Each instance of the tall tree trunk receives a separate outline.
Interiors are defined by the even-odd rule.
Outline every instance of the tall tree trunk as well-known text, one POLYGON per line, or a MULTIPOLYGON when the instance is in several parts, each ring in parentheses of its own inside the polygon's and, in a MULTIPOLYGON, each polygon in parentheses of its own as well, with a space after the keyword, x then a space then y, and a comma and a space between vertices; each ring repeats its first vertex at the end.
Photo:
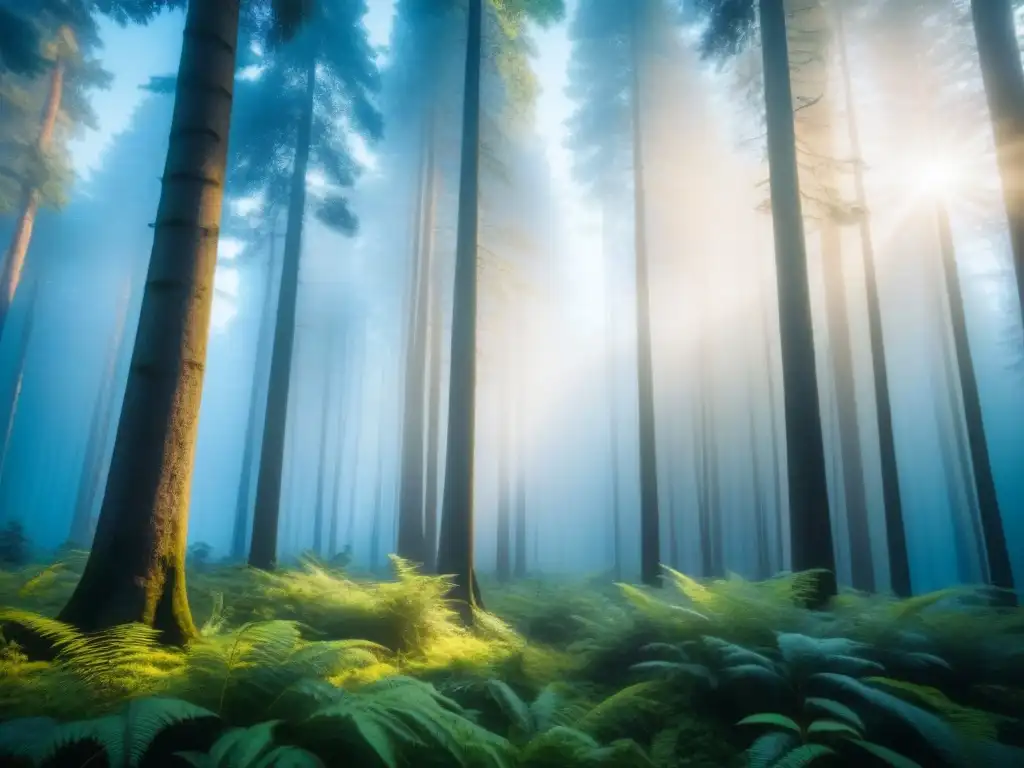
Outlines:
MULTIPOLYGON (((528 573, 527 550, 527 524, 525 452, 522 445, 523 439, 523 433, 520 427, 517 443, 517 454, 515 488, 515 520, 514 543, 514 578, 519 579, 525 579, 528 573)), ((522 422, 521 415, 519 421, 520 426, 522 422)))
POLYGON ((356 362, 352 369, 358 372, 353 393, 356 418, 354 422, 354 429, 352 453, 352 468, 347 505, 348 515, 346 530, 346 543, 354 547, 354 536, 356 512, 356 494, 358 483, 358 472, 363 421, 359 416, 362 412, 363 395, 366 352, 366 333, 365 328, 361 328, 356 341, 356 362))
POLYGON ((415 290, 410 303, 410 324, 405 367, 403 423, 397 549, 399 556, 419 564, 426 562, 424 522, 424 405, 429 291, 432 271, 428 232, 433 230, 433 198, 431 192, 434 169, 434 145, 432 124, 429 117, 424 132, 420 178, 418 186, 413 257, 415 261, 415 290))
MULTIPOLYGON (((511 577, 511 479, 510 466, 511 458, 510 401, 508 387, 508 379, 512 372, 508 367, 498 371, 499 381, 498 414, 498 491, 496 541, 496 571, 498 582, 507 583, 511 577)), ((507 328, 501 345, 507 350, 510 336, 507 328)))
MULTIPOLYGON (((821 223, 821 260, 827 300, 826 315, 836 402, 838 442, 837 451, 841 467, 843 498, 849 543, 852 584, 855 589, 870 592, 875 591, 875 577, 866 493, 866 485, 858 413, 853 355, 849 324, 849 316, 840 229, 836 216, 839 212, 827 211, 821 223)), ((829 124, 822 128, 823 134, 821 153, 827 166, 826 177, 830 192, 838 195, 836 174, 831 167, 835 153, 831 118, 836 114, 827 96, 818 105, 829 124)))
POLYGON ((295 159, 292 176, 277 313, 271 360, 264 429, 259 467, 248 565, 265 570, 273 570, 276 562, 285 438, 295 334, 296 315, 306 195, 306 178, 309 161, 316 80, 316 54, 311 50, 305 74, 306 82, 304 109, 297 127, 295 159))
POLYGON ((717 575, 714 555, 710 485, 709 478, 712 449, 709 445, 709 437, 711 430, 708 417, 708 407, 706 387, 702 385, 695 405, 698 412, 699 434, 700 443, 697 472, 699 548, 700 549, 702 574, 706 579, 717 575))
POLYGON ((609 221, 611 214, 606 192, 602 230, 602 242, 604 253, 606 274, 605 281, 606 324, 605 347, 607 360, 605 373, 609 411, 609 439, 611 528, 613 557, 613 578, 617 583, 623 580, 623 557, 621 539, 621 520, 620 491, 618 395, 615 383, 614 346, 613 341, 616 317, 613 302, 611 273, 612 265, 609 221))
POLYGON ((68 540, 71 545, 84 550, 91 545, 93 532, 93 512, 101 480, 109 431, 114 415, 115 388, 118 366, 123 356, 128 309, 130 302, 132 284, 128 280, 120 299, 107 355, 91 417, 84 458, 68 540))
POLYGON ((114 450, 92 550, 81 579, 58 619, 87 632, 133 622, 157 628, 164 643, 183 644, 196 635, 187 600, 185 574, 189 494, 206 357, 233 90, 239 15, 239 0, 222 0, 216 3, 189 3, 168 150, 147 281, 114 450))
POLYGON ((252 478, 256 460, 257 432, 260 428, 259 421, 263 390, 262 383, 272 342, 274 325, 273 306, 273 289, 277 282, 275 248, 277 235, 275 226, 276 218, 272 217, 272 225, 268 239, 269 243, 267 271, 261 305, 261 313, 257 339, 253 381, 245 434, 242 463, 232 534, 231 557, 235 560, 241 560, 245 557, 249 541, 249 520, 252 478))
POLYGON ((977 381, 968 338, 961 285, 957 268, 955 248, 947 211, 943 203, 938 201, 935 210, 942 260, 942 269, 950 312, 968 440, 974 472, 975 487, 986 548, 991 584, 1006 591, 999 596, 1002 601, 1015 604, 1014 579, 988 449, 977 381))
MULTIPOLYGON (((429 336, 428 399, 427 440, 425 494, 425 551, 427 572, 436 572, 439 512, 438 507, 439 457, 439 434, 443 314, 436 268, 431 276, 429 336)), ((431 252, 434 245, 434 235, 431 231, 431 252)))
POLYGON ((782 470, 780 466, 778 445, 779 439, 774 368, 772 363, 769 315, 763 292, 759 290, 759 312, 761 320, 762 336, 760 344, 763 358, 762 363, 767 390, 770 442, 769 463, 772 474, 772 495, 774 507, 774 546, 772 550, 774 571, 785 570, 784 532, 783 525, 784 506, 781 479, 782 470))
MULTIPOLYGON (((349 411, 347 397, 343 397, 339 407, 336 422, 336 448, 333 466, 333 475, 330 510, 331 516, 329 527, 327 547, 329 557, 334 557, 338 552, 338 544, 340 513, 340 502, 342 471, 342 459, 344 455, 345 437, 345 425, 346 415, 349 411)), ((342 348, 347 351, 349 345, 347 341, 343 343, 342 348)), ((346 361, 347 357, 343 352, 342 359, 346 361)), ((343 386, 343 391, 348 388, 343 386)), ((352 545, 349 541, 350 550, 352 545)))
MULTIPOLYGON (((0 338, 2 336, 15 295, 20 284, 36 218, 41 201, 41 194, 38 188, 25 183, 22 189, 22 203, 0 274, 0 338)), ((44 106, 39 134, 36 141, 36 151, 41 156, 46 156, 50 149, 57 120, 61 108, 66 63, 59 52, 52 68, 47 97, 44 106)), ((61 26, 57 34, 58 44, 63 39, 73 42, 74 34, 68 26, 61 26)))
POLYGON ((640 69, 641 64, 640 41, 640 10, 633 13, 632 48, 632 146, 634 197, 634 234, 636 282, 636 313, 640 480, 641 576, 643 583, 652 586, 661 586, 660 553, 660 525, 656 454, 656 428, 654 406, 652 345, 646 228, 646 214, 640 69))
POLYGON ((820 605, 836 594, 835 559, 830 520, 821 417, 816 376, 815 354, 806 255, 798 180, 784 0, 759 0, 764 72, 771 201, 774 231, 783 371, 793 570, 823 569, 825 573, 810 604, 820 605))
MULTIPOLYGON (((957 454, 963 451, 963 447, 957 444, 960 437, 957 429, 949 422, 960 423, 960 405, 955 396, 956 391, 950 392, 947 384, 943 383, 942 387, 946 408, 952 408, 947 412, 937 395, 934 399, 934 415, 937 427, 943 472, 943 480, 953 528, 958 580, 964 584, 978 584, 987 580, 983 542, 983 536, 979 535, 974 525, 977 521, 977 507, 973 492, 969 485, 970 471, 969 459, 966 466, 959 463, 957 454)), ((952 363, 947 352, 942 351, 943 367, 952 363)), ((946 347, 945 341, 940 340, 941 346, 946 347)))
POLYGON ((483 0, 469 0, 467 52, 465 75, 454 294, 452 326, 448 424, 442 524, 438 558, 438 572, 455 577, 450 599, 456 601, 464 621, 471 623, 475 604, 479 601, 474 574, 474 512, 473 507, 476 386, 477 273, 481 58, 483 22, 483 0))
POLYGON ((981 71, 992 121, 1015 267, 1018 294, 1022 311, 1024 311, 1024 69, 1017 39, 1012 0, 970 0, 981 71))
POLYGON ((863 162, 858 120, 852 85, 842 4, 834 3, 841 72, 846 103, 847 124, 852 155, 856 202, 861 213, 858 224, 862 250, 870 346, 873 371, 873 386, 876 404, 876 419, 879 436, 880 458, 890 583, 894 593, 903 596, 912 595, 912 587, 896 455, 881 314, 877 268, 872 234, 868 217, 863 162))
MULTIPOLYGON (((968 447, 968 440, 960 391, 959 379, 952 339, 943 334, 939 340, 940 346, 939 351, 946 402, 946 413, 952 421, 952 433, 943 443, 942 449, 951 453, 950 463, 954 468, 953 477, 958 479, 958 483, 965 498, 962 505, 952 509, 955 527, 966 532, 963 536, 959 536, 959 545, 972 550, 977 564, 973 569, 976 575, 972 583, 987 582, 989 578, 985 540, 973 479, 973 469, 968 447)), ((941 303, 945 290, 944 282, 939 272, 935 293, 936 299, 941 303)), ((937 419, 941 418, 942 406, 936 401, 935 406, 937 419)), ((946 313, 942 306, 940 312, 944 319, 946 313)))
POLYGON ((771 574, 767 513, 762 482, 761 461, 754 406, 755 398, 751 396, 748 416, 751 445, 751 467, 752 471, 751 482, 754 496, 753 504, 755 527, 756 567, 756 578, 761 579, 768 578, 771 574))
POLYGON ((823 222, 822 243, 822 264, 828 301, 826 311, 835 389, 838 441, 837 452, 841 469, 843 496, 849 541, 852 584, 855 589, 870 592, 875 590, 875 582, 858 415, 846 293, 846 283, 842 268, 839 228, 833 220, 823 222))
POLYGON ((320 426, 320 442, 317 471, 316 498, 314 511, 313 549, 318 557, 324 557, 324 499, 326 491, 326 483, 329 421, 331 397, 333 393, 332 376, 336 361, 334 357, 334 331, 332 327, 328 335, 327 352, 324 359, 326 368, 324 380, 320 426))
POLYGON ((15 367, 16 373, 12 387, 6 403, 7 407, 5 417, 2 422, 4 428, 2 445, 0 445, 0 481, 5 475, 5 470, 22 390, 27 354, 31 339, 36 316, 36 305, 40 288, 40 280, 37 276, 31 282, 26 310, 26 317, 18 343, 18 348, 15 367))
POLYGON ((374 496, 374 503, 369 546, 369 565, 371 572, 377 568, 377 560, 380 549, 380 545, 382 518, 382 506, 384 479, 383 474, 383 450, 378 445, 376 474, 377 480, 374 496))

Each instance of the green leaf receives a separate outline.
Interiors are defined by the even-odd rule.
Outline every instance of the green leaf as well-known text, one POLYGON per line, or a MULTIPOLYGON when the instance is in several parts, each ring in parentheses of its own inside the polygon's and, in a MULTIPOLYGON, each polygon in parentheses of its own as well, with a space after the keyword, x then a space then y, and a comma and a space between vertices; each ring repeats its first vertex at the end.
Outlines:
POLYGON ((866 751, 893 768, 921 768, 920 764, 884 746, 870 742, 858 739, 851 739, 849 743, 854 744, 866 751))
POLYGON ((861 717, 852 709, 846 705, 834 700, 818 697, 810 697, 805 700, 804 705, 805 709, 817 709, 845 721, 863 733, 865 729, 865 725, 861 717))
POLYGON ((764 725, 773 726, 790 730, 798 734, 802 733, 802 729, 796 721, 789 717, 778 713, 759 713, 744 718, 737 723, 739 725, 764 725))
POLYGON ((807 730, 807 734, 835 734, 851 736, 857 738, 862 735, 861 731, 845 723, 835 720, 822 719, 812 722, 807 730))

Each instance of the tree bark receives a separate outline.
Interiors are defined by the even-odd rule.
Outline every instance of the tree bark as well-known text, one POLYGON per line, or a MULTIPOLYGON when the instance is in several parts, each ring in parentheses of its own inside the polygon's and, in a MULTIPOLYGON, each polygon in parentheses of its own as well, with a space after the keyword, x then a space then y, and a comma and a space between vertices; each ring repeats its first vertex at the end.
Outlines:
MULTIPOLYGON (((15 295, 20 284, 37 214, 41 201, 41 195, 38 189, 26 183, 23 187, 21 209, 12 234, 12 238, 0 274, 0 338, 2 336, 15 295)), ((39 134, 36 143, 36 149, 40 156, 45 156, 50 148, 62 101, 66 63, 59 52, 51 70, 48 94, 44 106, 39 134)), ((58 38, 74 35, 69 27, 63 25, 58 32, 58 38)))
POLYGON ((467 52, 465 75, 454 295, 452 323, 448 426, 442 525, 438 558, 438 573, 454 576, 454 583, 449 598, 455 602, 464 621, 471 624, 478 597, 474 584, 474 511, 473 507, 476 386, 477 271, 481 63, 483 8, 482 0, 469 0, 467 52))
POLYGON ((819 606, 836 594, 835 565, 816 370, 806 254, 797 168, 784 0, 759 0, 763 57, 772 215, 774 231, 783 371, 793 570, 821 569, 825 572, 809 604, 819 606))
POLYGON ((108 347, 106 363, 101 378, 91 417, 85 453, 68 540, 71 545, 81 549, 86 549, 91 546, 93 533, 93 511, 101 480, 109 431, 114 415, 115 388, 118 365, 123 356, 127 318, 131 294, 131 283, 128 282, 121 296, 112 336, 108 347))
POLYGON ((1022 312, 1024 312, 1024 68, 1016 35, 1012 0, 971 0, 971 8, 981 70, 991 117, 1015 267, 1018 295, 1022 312))
POLYGON ((988 449, 977 381, 971 354, 954 244, 948 214, 943 203, 938 201, 935 207, 942 261, 942 270, 950 313, 968 440, 974 472, 975 487, 986 548, 991 585, 1004 590, 999 599, 1006 604, 1016 604, 1013 574, 988 449))
POLYGON ((271 226, 266 277, 261 305, 261 312, 254 368, 253 382, 244 441, 242 464, 232 534, 232 559, 241 560, 246 556, 249 540, 249 523, 252 476, 256 466, 257 431, 261 428, 259 422, 262 386, 267 365, 266 358, 270 351, 274 326, 273 305, 276 270, 275 246, 276 242, 276 227, 271 226))
POLYGON ((639 451, 641 505, 640 510, 641 544, 641 578, 643 583, 650 586, 661 586, 660 549, 660 521, 657 476, 655 409, 654 404, 652 345, 646 228, 646 214, 640 69, 641 63, 639 10, 633 13, 632 48, 632 69, 633 77, 631 99, 632 121, 632 146, 634 197, 634 235, 636 282, 636 315, 639 451))
POLYGON ((222 0, 216 3, 189 3, 169 143, 148 276, 117 435, 92 551, 77 587, 58 619, 89 632, 135 621, 158 629, 162 642, 181 645, 197 635, 185 593, 185 567, 189 495, 207 347, 232 102, 239 15, 239 0, 222 0))
POLYGON ((286 427, 293 355, 306 194, 306 178, 309 162, 316 80, 316 54, 311 51, 306 71, 306 91, 303 111, 297 129, 295 160, 293 169, 276 321, 271 359, 266 411, 257 483, 249 557, 249 566, 271 571, 276 565, 286 427))

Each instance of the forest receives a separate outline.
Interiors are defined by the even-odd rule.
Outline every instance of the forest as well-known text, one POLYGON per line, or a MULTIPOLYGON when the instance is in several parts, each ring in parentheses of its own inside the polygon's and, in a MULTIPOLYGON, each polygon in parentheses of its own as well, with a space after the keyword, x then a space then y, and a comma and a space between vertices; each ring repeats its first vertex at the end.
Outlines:
POLYGON ((1024 613, 1016 584, 1024 556, 1024 0, 0 0, 0 528, 0 763, 18 768, 332 768, 826 768, 1011 768, 1024 765, 1024 613))

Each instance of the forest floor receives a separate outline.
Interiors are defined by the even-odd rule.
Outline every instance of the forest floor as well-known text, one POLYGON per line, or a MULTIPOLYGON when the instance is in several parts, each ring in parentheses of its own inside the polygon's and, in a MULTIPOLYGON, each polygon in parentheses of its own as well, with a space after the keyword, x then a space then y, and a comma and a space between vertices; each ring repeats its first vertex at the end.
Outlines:
POLYGON ((815 574, 784 575, 757 584, 736 578, 702 583, 667 569, 664 589, 650 590, 595 579, 570 583, 539 579, 503 585, 482 583, 489 613, 478 612, 473 629, 465 629, 444 601, 445 579, 421 575, 396 558, 392 579, 370 580, 309 560, 300 568, 267 574, 235 566, 202 565, 189 571, 189 597, 203 636, 186 651, 162 649, 146 627, 128 626, 87 638, 53 620, 80 575, 85 554, 73 553, 59 562, 0 572, 0 626, 21 625, 49 637, 60 651, 53 661, 30 660, 14 642, 0 642, 0 762, 4 765, 148 766, 426 768, 702 767, 839 765, 911 767, 1024 765, 1024 609, 990 607, 977 590, 948 590, 902 601, 850 592, 840 595, 828 611, 812 612, 799 607, 815 574))

